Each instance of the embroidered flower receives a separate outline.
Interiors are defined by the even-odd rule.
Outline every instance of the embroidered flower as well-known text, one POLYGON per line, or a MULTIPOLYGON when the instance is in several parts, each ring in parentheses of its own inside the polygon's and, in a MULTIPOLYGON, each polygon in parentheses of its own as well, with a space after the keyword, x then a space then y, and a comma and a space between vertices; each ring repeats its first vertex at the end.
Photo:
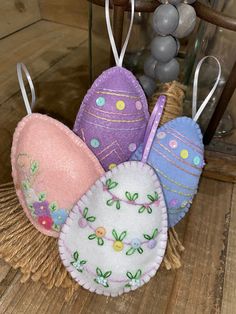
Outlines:
POLYGON ((126 253, 127 256, 128 254, 128 256, 133 254, 137 251, 140 254, 144 253, 143 252, 143 248, 142 250, 141 244, 142 244, 140 240, 136 238, 134 238, 133 240, 132 238, 130 245, 131 243, 131 246, 126 253))
POLYGON ((30 188, 25 191, 24 192, 25 198, 28 205, 33 205, 31 204, 38 201, 38 198, 35 192, 32 188, 30 188))
POLYGON ((93 280, 97 283, 100 284, 105 287, 109 287, 108 281, 107 278, 111 276, 112 272, 110 271, 106 271, 108 272, 103 273, 99 267, 97 267, 96 270, 97 277, 93 280))
POLYGON ((52 218, 49 216, 40 216, 39 218, 38 216, 38 221, 45 229, 50 230, 52 228, 53 222, 52 218))
POLYGON ((51 213, 52 218, 54 222, 56 225, 60 225, 61 226, 65 222, 68 215, 67 211, 64 209, 59 209, 51 213))
POLYGON ((33 203, 33 207, 35 211, 35 215, 40 216, 49 216, 50 214, 49 207, 49 203, 46 201, 43 201, 39 202, 35 202, 33 203))
POLYGON ((84 269, 84 265, 88 262, 84 260, 79 260, 79 252, 77 251, 75 251, 73 255, 74 260, 71 262, 71 266, 72 264, 77 270, 78 271, 82 273, 84 269))
POLYGON ((134 275, 130 272, 127 272, 126 275, 130 280, 129 280, 128 284, 125 285, 125 287, 130 288, 135 288, 140 286, 141 284, 141 278, 140 280, 142 273, 143 272, 139 269, 134 275))
POLYGON ((152 249, 156 247, 157 243, 157 240, 155 238, 157 237, 158 233, 158 229, 156 228, 152 231, 154 232, 150 235, 146 234, 143 234, 144 238, 149 241, 147 243, 148 248, 152 249))
POLYGON ((89 235, 88 238, 90 240, 97 239, 97 241, 98 245, 102 246, 104 243, 103 237, 104 237, 106 233, 106 229, 103 227, 98 227, 95 231, 95 233, 89 235))

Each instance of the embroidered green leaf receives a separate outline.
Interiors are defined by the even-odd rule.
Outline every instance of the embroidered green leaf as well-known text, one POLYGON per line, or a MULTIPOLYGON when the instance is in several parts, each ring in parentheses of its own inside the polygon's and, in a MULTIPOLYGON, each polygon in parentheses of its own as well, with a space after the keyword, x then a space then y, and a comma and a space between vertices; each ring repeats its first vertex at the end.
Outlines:
POLYGON ((50 203, 49 207, 50 211, 54 212, 55 211, 58 209, 58 206, 56 202, 51 202, 53 203, 50 203))
POLYGON ((28 204, 28 208, 31 210, 34 210, 33 205, 31 204, 29 206, 28 204))
POLYGON ((30 184, 28 180, 24 180, 26 181, 22 181, 22 186, 24 190, 28 190, 30 188, 30 184))
POLYGON ((106 180, 106 185, 108 189, 109 190, 114 188, 119 184, 117 182, 113 182, 111 179, 107 179, 109 180, 106 180))
POLYGON ((151 207, 147 207, 147 211, 150 215, 152 212, 152 211, 151 207))
POLYGON ((155 201, 155 199, 152 195, 148 194, 147 196, 150 201, 153 202, 155 201))
POLYGON ((40 201, 45 201, 46 199, 46 193, 42 192, 40 194, 39 192, 38 199, 40 201))
POLYGON ((159 196, 157 192, 155 190, 154 195, 154 196, 156 202, 159 198, 159 196))
POLYGON ((83 211, 83 217, 86 218, 88 213, 88 208, 86 206, 83 211))
POLYGON ((107 288, 109 287, 109 284, 106 282, 103 286, 107 288))
POLYGON ((131 288, 131 285, 130 284, 126 284, 125 287, 127 288, 131 288))
POLYGON ((30 169, 31 173, 34 174, 38 171, 39 167, 39 163, 36 161, 32 161, 30 169))
POLYGON ((109 186, 112 182, 112 180, 110 179, 108 179, 106 180, 106 184, 109 188, 109 186))
POLYGON ((96 238, 96 234, 90 234, 88 237, 89 240, 92 240, 96 238))
POLYGON ((105 203, 109 206, 112 206, 113 205, 115 201, 112 199, 109 200, 105 203))
POLYGON ((145 211, 146 207, 145 206, 141 206, 143 207, 140 207, 138 211, 139 213, 143 213, 145 211))
POLYGON ((110 275, 111 277, 112 271, 108 271, 106 272, 105 272, 104 276, 103 274, 104 278, 108 278, 110 275))
POLYGON ((136 249, 131 247, 126 253, 126 255, 130 256, 131 255, 135 253, 136 249))
POLYGON ((138 193, 134 193, 132 197, 133 202, 134 201, 138 199, 138 193))
POLYGON ((127 231, 123 231, 120 235, 118 240, 121 241, 123 241, 127 234, 127 231))
POLYGON ((97 238, 98 245, 102 246, 104 244, 104 240, 101 238, 97 238))
POLYGON ((131 201, 132 201, 132 196, 130 192, 126 191, 125 194, 126 198, 131 201))
POLYGON ((140 246, 137 250, 139 254, 142 254, 143 252, 143 250, 140 246))
POLYGON ((53 229, 57 230, 58 232, 60 230, 60 226, 54 223, 53 225, 53 229))
POLYGON ((103 275, 101 270, 98 266, 96 269, 96 272, 98 276, 102 276, 103 275))
POLYGON ((109 190, 114 188, 119 184, 116 182, 112 182, 109 187, 109 190))
POLYGON ((126 274, 128 278, 132 280, 133 278, 133 276, 131 272, 127 272, 126 274))
POLYGON ((139 269, 136 273, 134 278, 136 279, 140 279, 141 275, 142 275, 142 271, 139 269))
POLYGON ((156 229, 158 228, 154 229, 152 236, 153 240, 158 234, 158 229, 156 229))
POLYGON ((92 222, 93 222, 97 219, 95 218, 97 217, 91 216, 87 218, 87 221, 92 222))
POLYGON ((79 255, 78 251, 75 251, 73 254, 73 256, 76 262, 77 260, 78 262, 79 255))
POLYGON ((120 201, 118 199, 116 202, 116 209, 119 210, 121 206, 120 205, 120 201))
POLYGON ((152 239, 149 235, 145 234, 143 235, 145 239, 150 240, 152 239))
POLYGON ((81 260, 80 263, 82 265, 86 264, 88 262, 84 260, 81 260))
POLYGON ((112 232, 112 234, 116 241, 117 240, 118 242, 119 238, 118 235, 115 229, 113 229, 112 232))

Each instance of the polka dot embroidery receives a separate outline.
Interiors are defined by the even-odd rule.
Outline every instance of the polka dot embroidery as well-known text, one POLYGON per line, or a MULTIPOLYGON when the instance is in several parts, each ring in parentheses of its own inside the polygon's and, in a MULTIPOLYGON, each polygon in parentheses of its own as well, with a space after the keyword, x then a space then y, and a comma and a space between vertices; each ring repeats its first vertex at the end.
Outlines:
POLYGON ((160 132, 157 134, 157 138, 160 139, 164 139, 166 137, 166 133, 164 132, 160 132))
POLYGON ((94 138, 90 141, 91 146, 94 148, 98 148, 100 145, 100 143, 98 139, 94 138))
POLYGON ((194 164, 197 166, 200 164, 201 160, 199 156, 195 156, 193 160, 194 164))
POLYGON ((121 111, 125 109, 125 102, 121 100, 120 100, 116 102, 116 108, 121 111))
POLYGON ((130 152, 134 152, 135 151, 137 147, 135 143, 130 143, 132 144, 129 144, 128 148, 130 152))
POLYGON ((135 104, 137 110, 141 110, 142 108, 142 103, 139 101, 138 100, 135 104))
POLYGON ((180 155, 183 159, 187 159, 189 155, 188 151, 186 149, 182 149, 184 150, 181 150, 180 155))
POLYGON ((100 97, 96 99, 96 104, 99 106, 104 106, 105 104, 105 98, 104 97, 100 97))
POLYGON ((174 140, 172 140, 169 142, 169 145, 172 149, 176 149, 178 147, 178 143, 174 140))
POLYGON ((117 166, 115 163, 111 163, 108 168, 110 169, 108 170, 111 170, 117 166))
POLYGON ((178 200, 176 199, 172 199, 169 203, 170 207, 174 207, 178 204, 178 200))

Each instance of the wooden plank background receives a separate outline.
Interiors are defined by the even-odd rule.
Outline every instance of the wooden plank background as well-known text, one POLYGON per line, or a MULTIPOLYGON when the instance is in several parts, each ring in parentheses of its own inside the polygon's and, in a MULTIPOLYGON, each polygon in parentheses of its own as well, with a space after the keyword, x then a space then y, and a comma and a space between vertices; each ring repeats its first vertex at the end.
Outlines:
POLYGON ((85 0, 39 0, 40 7, 41 13, 42 18, 48 20, 77 27, 83 28, 87 29, 88 23, 88 2, 85 0))
POLYGON ((20 29, 37 21, 41 19, 38 0, 1 0, 0 3, 0 39, 20 29))

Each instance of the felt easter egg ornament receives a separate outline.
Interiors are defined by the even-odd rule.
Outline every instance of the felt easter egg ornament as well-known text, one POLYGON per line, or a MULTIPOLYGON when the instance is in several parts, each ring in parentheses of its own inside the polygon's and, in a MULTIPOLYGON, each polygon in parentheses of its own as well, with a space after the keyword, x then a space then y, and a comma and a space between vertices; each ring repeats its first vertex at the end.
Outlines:
MULTIPOLYGON (((146 163, 146 157, 151 146, 155 133, 151 132, 147 140, 142 161, 131 161, 122 163, 103 175, 78 202, 71 211, 61 231, 59 239, 59 251, 63 263, 74 279, 82 286, 90 291, 109 296, 116 296, 136 289, 150 280, 156 273, 163 259, 167 241, 167 230, 168 224, 166 206, 160 183, 155 171, 146 163)), ((161 96, 158 101, 160 109, 155 119, 154 128, 158 124, 165 101, 165 96, 161 96)))
POLYGON ((134 1, 131 1, 132 8, 131 21, 126 40, 119 57, 112 32, 109 14, 109 1, 107 0, 105 6, 106 20, 109 37, 116 64, 116 66, 109 69, 102 73, 96 80, 86 95, 79 110, 73 129, 76 134, 81 137, 97 157, 105 170, 111 169, 120 163, 128 160, 133 152, 143 140, 147 123, 149 116, 146 98, 142 89, 137 80, 131 72, 122 67, 123 60, 131 32, 134 16, 134 1))
POLYGON ((32 93, 32 105, 35 101, 35 94, 33 84, 29 74, 26 68, 23 64, 17 64, 17 71, 21 89, 28 115, 20 121, 14 133, 11 154, 12 174, 17 195, 21 205, 27 216, 33 225, 42 233, 49 236, 58 237, 61 227, 65 221, 76 200, 81 197, 100 176, 104 173, 103 169, 97 159, 83 141, 79 138, 69 129, 61 123, 45 115, 32 113, 25 89, 22 76, 22 69, 28 78, 32 93))
MULTIPOLYGON (((204 152, 203 137, 199 126, 197 122, 202 113, 217 87, 221 74, 221 67, 219 62, 215 57, 207 56, 200 61, 196 69, 194 80, 193 92, 192 119, 187 117, 180 117, 172 120, 166 123, 159 128, 155 130, 155 138, 153 142, 147 158, 147 162, 156 172, 160 180, 164 194, 168 211, 169 228, 175 226, 185 215, 188 211, 192 203, 194 197, 197 192, 199 180, 204 166, 204 152), (197 93, 199 73, 203 62, 210 57, 217 62, 219 69, 218 77, 212 89, 197 111, 197 93)), ((143 145, 141 145, 133 155, 130 160, 141 160, 143 153, 143 145)), ((157 112, 154 110, 149 122, 145 137, 150 133, 152 122, 157 112)))

